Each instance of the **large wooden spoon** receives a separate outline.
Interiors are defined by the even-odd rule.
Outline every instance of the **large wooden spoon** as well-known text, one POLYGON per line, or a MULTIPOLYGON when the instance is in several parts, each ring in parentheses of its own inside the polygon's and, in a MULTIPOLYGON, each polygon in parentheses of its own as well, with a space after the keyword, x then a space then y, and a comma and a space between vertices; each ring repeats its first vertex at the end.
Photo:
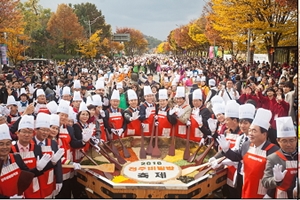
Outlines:
MULTIPOLYGON (((194 179, 197 179, 203 176, 212 169, 212 166, 209 167, 201 171, 197 174, 195 175, 194 179)), ((218 159, 218 164, 224 160, 225 159, 227 158, 225 156, 218 159)))
POLYGON ((170 144, 168 155, 171 156, 175 156, 175 127, 173 124, 172 128, 171 145, 170 144))
POLYGON ((114 157, 117 159, 120 164, 125 164, 127 162, 120 154, 116 154, 115 151, 112 150, 109 146, 110 145, 107 145, 104 141, 103 144, 109 151, 113 153, 114 157))
MULTIPOLYGON (((96 165, 97 166, 93 165, 81 165, 81 168, 84 169, 94 169, 105 172, 113 173, 115 170, 115 164, 111 163, 108 164, 107 162, 106 164, 96 165)), ((62 165, 62 168, 74 168, 74 166, 72 165, 64 165, 66 164, 62 165)))
POLYGON ((153 140, 154 130, 154 125, 155 125, 153 120, 152 129, 152 130, 149 143, 146 150, 146 154, 148 155, 152 155, 153 147, 153 142, 152 144, 153 140))
MULTIPOLYGON (((111 147, 111 149, 115 157, 116 155, 120 156, 120 155, 117 148, 114 144, 110 136, 107 137, 111 147)), ((105 130, 108 131, 107 129, 105 130)), ((110 132, 106 132, 108 133, 110 132)))
POLYGON ((209 152, 213 146, 214 144, 214 140, 213 137, 211 143, 204 152, 195 159, 195 160, 196 165, 198 165, 202 164, 204 159, 205 159, 206 156, 209 152))
MULTIPOLYGON (((119 135, 120 134, 116 134, 121 145, 123 150, 123 153, 125 158, 130 158, 131 156, 125 145, 123 143, 119 135)), ((115 128, 114 124, 111 124, 111 125, 115 130, 115 128)))
POLYGON ((190 156, 190 126, 188 126, 187 133, 186 145, 183 157, 184 160, 188 160, 190 156))
POLYGON ((199 151, 203 145, 202 143, 201 143, 195 152, 195 153, 191 155, 187 161, 189 162, 193 162, 197 155, 199 151))
POLYGON ((30 186, 34 177, 34 173, 28 171, 22 170, 21 171, 17 182, 18 194, 18 195, 22 195, 26 189, 30 186))
POLYGON ((144 133, 142 125, 141 126, 141 144, 139 154, 139 158, 142 159, 146 159, 147 155, 146 151, 144 147, 144 133))
POLYGON ((161 152, 158 147, 158 126, 155 126, 155 146, 152 152, 152 157, 155 158, 160 158, 161 154, 161 152))

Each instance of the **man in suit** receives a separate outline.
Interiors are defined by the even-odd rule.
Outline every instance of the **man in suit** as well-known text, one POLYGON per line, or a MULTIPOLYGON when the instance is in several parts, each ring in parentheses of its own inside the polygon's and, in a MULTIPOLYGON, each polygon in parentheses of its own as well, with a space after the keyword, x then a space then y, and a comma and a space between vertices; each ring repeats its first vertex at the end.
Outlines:
POLYGON ((267 157, 267 163, 266 167, 262 181, 262 185, 274 192, 268 192, 268 196, 271 198, 293 198, 293 191, 297 191, 296 178, 297 178, 298 170, 297 157, 298 159, 297 143, 297 139, 292 118, 289 116, 287 117, 280 117, 276 119, 277 139, 280 149, 267 157))

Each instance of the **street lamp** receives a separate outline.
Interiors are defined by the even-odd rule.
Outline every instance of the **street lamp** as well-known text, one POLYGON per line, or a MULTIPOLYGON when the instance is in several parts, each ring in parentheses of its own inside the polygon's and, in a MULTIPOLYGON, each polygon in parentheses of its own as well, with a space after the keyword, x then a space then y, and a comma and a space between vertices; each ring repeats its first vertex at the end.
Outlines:
POLYGON ((95 23, 97 19, 101 17, 102 16, 99 16, 95 18, 95 19, 91 21, 92 20, 86 21, 84 22, 87 23, 88 23, 89 29, 89 39, 91 36, 91 25, 95 23))

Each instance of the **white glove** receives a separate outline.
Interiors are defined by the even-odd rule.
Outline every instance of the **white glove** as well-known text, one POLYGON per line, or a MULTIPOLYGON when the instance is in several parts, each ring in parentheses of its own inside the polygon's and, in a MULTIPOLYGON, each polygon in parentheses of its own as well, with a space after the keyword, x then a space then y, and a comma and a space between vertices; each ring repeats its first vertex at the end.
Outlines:
POLYGON ((118 129, 117 128, 117 132, 120 137, 124 131, 124 129, 122 128, 118 129))
POLYGON ((217 159, 215 157, 211 157, 213 158, 210 158, 208 162, 209 162, 212 168, 212 169, 216 169, 220 167, 222 165, 218 164, 218 163, 217 159))
POLYGON ((35 88, 31 85, 33 84, 29 84, 28 87, 30 95, 31 94, 33 94, 35 90, 35 88))
POLYGON ((186 125, 188 126, 192 125, 191 124, 190 120, 187 120, 186 125))
POLYGON ((44 154, 42 158, 40 160, 39 156, 37 156, 37 160, 36 167, 38 171, 42 171, 51 159, 53 157, 49 154, 44 154))
POLYGON ((20 195, 16 194, 12 196, 9 197, 12 199, 22 199, 23 197, 23 195, 20 195))
POLYGON ((104 98, 103 104, 104 106, 108 106, 109 104, 109 100, 106 98, 104 98))
POLYGON ((206 121, 208 122, 208 126, 212 133, 214 133, 216 131, 217 125, 217 119, 214 119, 210 118, 206 121))
POLYGON ((94 123, 90 123, 88 126, 88 129, 92 132, 93 132, 95 128, 95 124, 94 123))
POLYGON ((132 113, 132 118, 131 116, 130 121, 132 121, 136 120, 140 117, 139 112, 140 111, 137 111, 132 113))
POLYGON ((220 163, 223 165, 232 166, 237 167, 237 162, 234 162, 227 158, 220 163))
POLYGON ((158 120, 158 115, 155 115, 154 118, 156 120, 158 120))
POLYGON ((271 199, 273 197, 271 197, 267 194, 265 194, 263 198, 264 199, 271 199))
POLYGON ((64 148, 61 148, 54 154, 54 151, 53 153, 54 155, 53 156, 51 159, 51 162, 56 164, 61 158, 64 154, 64 148))
POLYGON ((169 110, 169 115, 173 115, 174 114, 176 110, 174 108, 169 110))
POLYGON ((57 84, 55 91, 56 96, 60 97, 61 93, 60 94, 61 87, 58 85, 57 84))
POLYGON ((177 116, 180 117, 184 114, 184 110, 183 109, 179 109, 177 113, 177 116))
POLYGON ((200 112, 199 108, 194 109, 192 111, 192 115, 194 115, 199 116, 199 112, 200 112))
POLYGON ((105 111, 101 110, 100 111, 101 118, 102 116, 104 119, 105 115, 105 111))
POLYGON ((159 122, 157 120, 155 123, 155 126, 158 126, 159 124, 159 122))
POLYGON ((111 131, 113 134, 117 134, 117 130, 112 128, 111 131))
POLYGON ((80 163, 75 163, 75 161, 72 165, 74 166, 74 170, 80 170, 81 168, 81 167, 80 163))
POLYGON ((199 143, 199 147, 201 145, 205 145, 205 139, 203 138, 202 137, 199 143))
POLYGON ((146 125, 143 123, 141 123, 143 129, 144 129, 146 125))
POLYGON ((226 153, 229 149, 230 144, 229 141, 227 141, 224 135, 221 135, 216 139, 219 144, 219 145, 224 153, 226 153))
POLYGON ((286 170, 282 172, 282 165, 276 164, 273 168, 274 180, 277 182, 281 182, 285 176, 287 172, 287 170, 286 170))
POLYGON ((82 142, 83 140, 86 144, 92 136, 92 132, 93 133, 90 129, 85 129, 87 130, 82 132, 83 136, 82 137, 82 142))
POLYGON ((62 188, 62 183, 56 183, 56 188, 54 192, 54 196, 58 195, 59 193, 62 188))

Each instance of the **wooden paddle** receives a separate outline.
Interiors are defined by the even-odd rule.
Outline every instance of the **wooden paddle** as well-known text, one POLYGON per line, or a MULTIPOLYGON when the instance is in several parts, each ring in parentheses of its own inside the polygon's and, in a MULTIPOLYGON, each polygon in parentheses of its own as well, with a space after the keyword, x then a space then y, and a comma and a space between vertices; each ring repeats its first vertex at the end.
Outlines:
MULTIPOLYGON (((89 156, 81 149, 80 148, 80 152, 89 160, 95 165, 98 166, 97 162, 95 161, 89 156)), ((110 180, 112 180, 113 176, 109 173, 107 172, 103 172, 105 177, 110 180)))
POLYGON ((30 186, 34 177, 34 173, 28 171, 22 170, 21 169, 20 173, 17 183, 18 191, 18 195, 22 195, 26 189, 30 186))
MULTIPOLYGON (((113 173, 115 170, 115 164, 111 163, 107 164, 103 164, 95 166, 93 165, 81 165, 81 168, 84 169, 95 169, 105 172, 113 173)), ((63 168, 74 168, 74 166, 72 165, 62 165, 63 168)))
MULTIPOLYGON (((212 166, 208 167, 208 168, 201 171, 197 174, 195 175, 194 179, 197 179, 203 176, 212 169, 212 166)), ((222 157, 218 159, 217 158, 218 164, 224 160, 225 159, 226 159, 225 155, 224 157, 222 157)))
POLYGON ((198 165, 202 164, 204 159, 205 159, 206 156, 209 152, 213 146, 214 144, 214 140, 212 137, 212 141, 211 143, 204 152, 195 159, 195 163, 198 165))
POLYGON ((195 153, 190 156, 187 161, 189 162, 193 162, 197 155, 199 151, 203 145, 202 143, 201 143, 195 152, 195 153))
POLYGON ((146 151, 144 147, 144 133, 142 125, 141 126, 141 144, 139 154, 139 158, 142 159, 146 159, 147 155, 146 151))
MULTIPOLYGON (((126 158, 130 158, 131 156, 129 152, 123 143, 119 135, 120 134, 116 134, 121 145, 123 150, 124 157, 126 158)), ((111 124, 111 125, 115 130, 115 128, 114 124, 111 124)))
MULTIPOLYGON (((111 147, 111 149, 115 157, 116 155, 120 156, 120 155, 117 148, 114 144, 111 137, 109 136, 107 137, 111 147)), ((110 132, 107 132, 109 130, 106 129, 106 132, 109 133, 110 132)), ((112 134, 114 134, 113 132, 112 134)))
POLYGON ((175 127, 173 124, 172 128, 171 145, 170 144, 168 155, 171 156, 175 156, 175 127))
POLYGON ((152 155, 153 147, 153 142, 152 144, 154 132, 154 125, 155 125, 153 120, 152 129, 152 130, 150 138, 149 144, 146 150, 146 154, 148 155, 152 155))
POLYGON ((161 152, 158 147, 158 126, 155 126, 155 146, 152 152, 152 155, 150 155, 154 158, 160 158, 161 154, 161 152))
POLYGON ((120 154, 116 154, 115 151, 112 150, 109 146, 110 145, 107 145, 104 141, 103 144, 109 151, 113 153, 114 157, 117 159, 120 164, 125 164, 127 162, 120 154))
MULTIPOLYGON (((210 165, 210 163, 208 162, 206 163, 201 165, 193 166, 186 168, 182 170, 181 176, 184 176, 193 172, 197 170, 205 167, 210 165)), ((218 159, 217 159, 219 163, 219 159, 220 160, 224 158, 222 157, 218 159)))
POLYGON ((184 160, 188 160, 190 156, 190 126, 188 126, 187 132, 186 147, 184 151, 183 158, 184 160))

